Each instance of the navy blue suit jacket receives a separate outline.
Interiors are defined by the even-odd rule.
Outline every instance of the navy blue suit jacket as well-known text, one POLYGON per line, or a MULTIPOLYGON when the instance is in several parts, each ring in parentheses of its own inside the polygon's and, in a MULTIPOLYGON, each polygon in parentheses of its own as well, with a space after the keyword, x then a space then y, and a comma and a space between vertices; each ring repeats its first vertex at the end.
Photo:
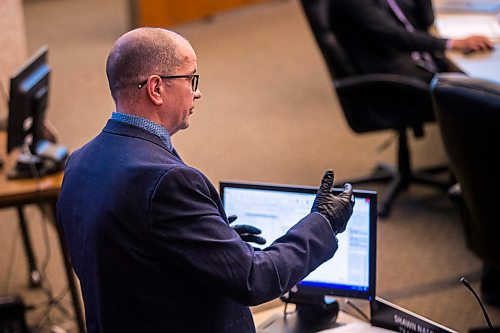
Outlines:
POLYGON ((318 214, 310 214, 295 225, 286 235, 266 249, 259 251, 241 240, 236 232, 229 226, 217 191, 202 173, 184 163, 170 152, 159 138, 139 128, 110 119, 101 133, 69 158, 57 207, 58 220, 66 238, 71 261, 80 280, 85 307, 87 332, 254 332, 255 328, 248 306, 265 302, 280 296, 324 261, 333 256, 337 246, 332 230, 324 218, 318 214))

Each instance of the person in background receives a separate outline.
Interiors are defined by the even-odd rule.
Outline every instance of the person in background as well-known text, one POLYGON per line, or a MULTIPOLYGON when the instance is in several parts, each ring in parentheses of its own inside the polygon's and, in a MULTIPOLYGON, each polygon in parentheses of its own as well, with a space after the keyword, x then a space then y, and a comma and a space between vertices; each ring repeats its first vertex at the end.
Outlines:
MULTIPOLYGON (((373 73, 393 73, 415 78, 430 82, 436 72, 451 72, 460 70, 443 54, 448 50, 460 51, 465 53, 479 51, 488 51, 494 48, 492 42, 487 36, 474 35, 461 39, 449 39, 433 36, 429 31, 434 22, 434 13, 431 0, 330 0, 330 25, 336 37, 357 69, 364 74, 373 73)), ((485 264, 483 269, 481 288, 483 298, 486 303, 500 307, 500 271, 495 267, 485 264)))
POLYGON ((265 249, 258 250, 242 240, 237 232, 230 226, 218 194, 212 184, 200 171, 185 164, 172 145, 171 136, 189 127, 190 117, 195 111, 195 103, 202 95, 198 88, 197 57, 189 42, 175 32, 158 28, 139 28, 126 33, 117 40, 107 59, 106 70, 110 89, 116 108, 102 132, 69 157, 57 206, 57 218, 66 240, 71 261, 80 280, 88 332, 256 332, 249 306, 269 301, 282 295, 322 263, 332 257, 338 247, 336 234, 344 231, 353 210, 354 201, 350 184, 344 185, 344 192, 336 196, 331 193, 334 177, 331 169, 325 173, 310 213, 301 220, 282 237, 265 249))
POLYGON ((436 72, 460 71, 444 55, 445 50, 455 50, 464 52, 483 51, 491 50, 493 46, 492 41, 485 36, 475 35, 460 39, 448 39, 433 36, 429 31, 434 22, 434 14, 431 0, 331 0, 330 7, 330 23, 333 31, 352 62, 361 73, 394 73, 417 78, 429 82, 436 72))

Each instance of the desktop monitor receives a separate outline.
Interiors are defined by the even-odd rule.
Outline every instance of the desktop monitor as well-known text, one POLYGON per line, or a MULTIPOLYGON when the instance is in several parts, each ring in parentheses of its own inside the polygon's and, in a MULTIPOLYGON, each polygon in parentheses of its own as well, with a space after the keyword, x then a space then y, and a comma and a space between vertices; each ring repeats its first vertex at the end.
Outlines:
MULTIPOLYGON (((321 265, 296 285, 282 300, 300 305, 313 304, 319 302, 325 302, 333 296, 372 300, 375 296, 376 272, 376 245, 377 193, 373 191, 354 190, 355 202, 353 213, 344 232, 337 235, 339 247, 333 258, 321 265)), ((262 230, 262 236, 268 241, 262 247, 268 246, 302 218, 309 214, 318 189, 313 187, 230 182, 220 182, 220 193, 227 215, 238 215, 238 223, 252 225, 262 230)), ((341 189, 334 189, 335 194, 341 193, 341 189)), ((317 304, 319 308, 328 304, 317 304)))
POLYGON ((8 173, 8 178, 33 178, 62 170, 67 156, 67 149, 63 146, 50 142, 44 138, 44 128, 45 114, 48 101, 50 68, 47 62, 48 47, 43 46, 11 77, 7 137, 7 152, 9 153, 16 148, 21 148, 22 153, 19 155, 15 169, 8 173))
POLYGON ((48 100, 50 68, 47 63, 47 55, 48 51, 47 47, 42 47, 11 77, 9 106, 8 125, 7 153, 11 152, 13 149, 27 145, 30 149, 32 153, 35 153, 35 146, 43 138, 43 123, 48 100))

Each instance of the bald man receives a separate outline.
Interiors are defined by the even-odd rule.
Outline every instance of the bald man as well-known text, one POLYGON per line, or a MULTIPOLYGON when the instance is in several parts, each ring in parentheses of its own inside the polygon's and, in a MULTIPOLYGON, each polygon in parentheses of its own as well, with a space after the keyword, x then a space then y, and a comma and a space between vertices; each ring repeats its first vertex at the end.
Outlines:
POLYGON ((266 302, 283 294, 322 263, 332 257, 337 248, 336 234, 344 230, 353 208, 352 187, 346 183, 344 192, 335 197, 332 193, 333 172, 326 172, 311 211, 279 240, 263 250, 257 250, 242 240, 229 224, 217 191, 201 172, 185 164, 173 148, 170 136, 189 126, 189 122, 201 93, 198 88, 197 59, 194 50, 184 38, 171 31, 155 28, 141 28, 126 33, 117 40, 109 55, 106 68, 110 90, 116 105, 116 110, 100 134, 69 157, 57 208, 58 221, 65 235, 72 264, 80 280, 88 332, 256 332, 248 306, 266 302))

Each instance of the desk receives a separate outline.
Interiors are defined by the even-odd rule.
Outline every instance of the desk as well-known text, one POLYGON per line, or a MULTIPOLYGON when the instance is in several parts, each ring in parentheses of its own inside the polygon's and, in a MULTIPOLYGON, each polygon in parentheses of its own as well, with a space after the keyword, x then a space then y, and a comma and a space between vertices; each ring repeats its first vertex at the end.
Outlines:
MULTIPOLYGON (((50 207, 53 219, 59 238, 61 250, 64 262, 63 262, 72 299, 77 324, 80 332, 85 332, 85 327, 79 292, 76 283, 72 268, 67 253, 63 234, 61 233, 55 220, 55 204, 60 191, 63 176, 62 172, 56 174, 45 176, 40 179, 29 179, 7 180, 7 172, 15 165, 15 158, 9 156, 5 156, 4 150, 1 148, 0 158, 4 159, 5 164, 0 170, 0 208, 17 208, 20 226, 22 231, 25 249, 28 261, 30 272, 30 284, 35 285, 40 282, 34 256, 32 252, 30 239, 23 211, 23 206, 30 204, 42 204, 50 207)), ((6 136, 4 132, 0 132, 0 147, 5 147, 6 140, 6 136)))
POLYGON ((450 13, 438 12, 436 22, 436 26, 438 33, 444 37, 453 38, 461 38, 467 35, 476 34, 482 34, 491 38, 495 44, 495 49, 491 52, 479 52, 468 55, 465 55, 459 52, 447 52, 447 56, 460 68, 467 74, 473 77, 489 80, 500 83, 500 24, 495 14, 461 13, 450 13))
MULTIPOLYGON (((255 313, 253 315, 255 326, 258 327, 272 317, 278 316, 282 316, 284 309, 284 305, 280 305, 267 310, 266 310, 255 313)), ((342 311, 339 311, 337 322, 342 323, 347 323, 360 322, 361 320, 342 311)), ((292 304, 288 306, 293 309, 294 305, 292 304)))
MULTIPOLYGON (((358 329, 351 329, 347 331, 351 332, 373 332, 380 333, 391 332, 384 329, 373 327, 369 324, 343 311, 339 311, 337 322, 341 324, 354 324, 359 325, 358 329)), ((257 328, 268 320, 272 317, 283 316, 284 305, 280 305, 270 309, 254 313, 253 316, 255 325, 257 328)), ((337 328, 329 329, 323 332, 331 332, 342 331, 349 328, 344 325, 337 328), (343 328, 341 331, 340 328, 343 328)), ((293 303, 289 306, 293 309, 293 303)))

